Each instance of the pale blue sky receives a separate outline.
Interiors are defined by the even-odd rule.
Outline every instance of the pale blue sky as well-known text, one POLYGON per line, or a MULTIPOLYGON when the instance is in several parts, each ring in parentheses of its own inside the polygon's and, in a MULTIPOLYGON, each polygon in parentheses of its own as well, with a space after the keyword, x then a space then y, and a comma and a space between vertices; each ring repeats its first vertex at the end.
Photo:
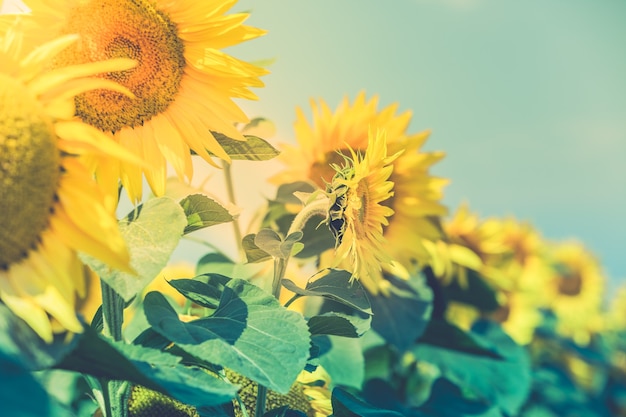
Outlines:
POLYGON ((269 30, 269 35, 230 50, 237 56, 248 60, 276 57, 264 89, 257 90, 261 101, 244 106, 251 115, 263 115, 275 121, 279 130, 274 142, 292 142, 296 104, 307 109, 309 97, 322 98, 334 108, 345 94, 352 99, 360 90, 379 95, 383 106, 398 101, 401 109, 414 112, 411 132, 429 128, 434 131, 425 149, 447 151, 447 156, 433 171, 452 180, 446 191, 445 202, 453 209, 464 200, 483 217, 511 215, 534 223, 548 239, 577 237, 598 255, 613 283, 626 278, 626 93, 626 0, 394 0, 388 1, 354 0, 243 0, 234 9, 253 12, 247 23, 269 30))

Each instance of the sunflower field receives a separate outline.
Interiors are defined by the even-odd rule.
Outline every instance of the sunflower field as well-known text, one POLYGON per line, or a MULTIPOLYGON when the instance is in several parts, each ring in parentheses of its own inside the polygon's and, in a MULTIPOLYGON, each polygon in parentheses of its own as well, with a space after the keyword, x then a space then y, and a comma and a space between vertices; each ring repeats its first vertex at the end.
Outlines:
POLYGON ((434 175, 431 168, 445 157, 445 152, 423 150, 431 131, 410 132, 411 112, 379 104, 379 96, 362 92, 335 104, 312 98, 309 108, 297 108, 291 144, 276 142, 272 120, 249 117, 239 104, 254 99, 272 63, 243 61, 224 49, 263 36, 267 31, 244 23, 251 13, 231 11, 237 0, 23 0, 24 9, 0 14, 0 416, 5 417, 65 416, 142 417, 325 417, 626 417, 626 287, 607 298, 607 279, 597 256, 581 242, 548 240, 532 223, 512 217, 481 217, 468 203, 452 208, 442 202, 449 179, 434 175), (247 214, 236 203, 237 169, 263 178, 274 190, 247 214), (213 176, 225 183, 224 195, 216 194, 206 179, 213 176), (276 171, 262 169, 264 163, 275 163, 276 171), (236 255, 223 249, 233 241, 236 255))

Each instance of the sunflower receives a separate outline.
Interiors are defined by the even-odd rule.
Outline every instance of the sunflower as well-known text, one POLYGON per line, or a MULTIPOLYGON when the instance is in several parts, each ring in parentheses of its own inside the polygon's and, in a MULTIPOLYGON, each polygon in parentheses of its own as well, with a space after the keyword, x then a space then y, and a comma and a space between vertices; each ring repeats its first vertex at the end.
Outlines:
POLYGON ((230 161, 229 157, 219 144, 212 132, 218 132, 236 139, 245 140, 234 124, 247 122, 248 118, 234 102, 233 98, 257 99, 256 95, 248 88, 264 86, 259 78, 266 70, 237 59, 219 50, 262 35, 264 31, 243 25, 247 13, 225 14, 237 0, 61 0, 24 0, 25 4, 32 10, 32 23, 39 28, 38 33, 60 34, 75 33, 81 35, 81 41, 55 58, 54 66, 61 66, 91 62, 114 57, 125 57, 137 60, 139 65, 132 70, 102 75, 127 87, 137 98, 131 99, 117 92, 97 90, 78 95, 76 99, 77 115, 85 122, 105 132, 126 148, 147 162, 149 166, 142 168, 102 157, 94 163, 99 182, 106 185, 108 195, 116 195, 119 178, 132 201, 137 202, 142 196, 142 170, 154 194, 161 195, 165 192, 166 162, 170 163, 181 180, 191 179, 193 171, 190 149, 215 166, 212 155, 230 161))
POLYGON ((75 314, 75 298, 85 294, 85 274, 75 251, 85 252, 106 262, 113 268, 129 271, 129 256, 115 219, 105 207, 103 193, 78 157, 93 154, 122 158, 129 163, 141 161, 96 129, 74 119, 74 95, 95 88, 104 88, 132 96, 127 89, 103 78, 85 78, 96 74, 133 68, 135 62, 122 58, 101 62, 57 68, 43 73, 40 69, 62 50, 77 42, 77 35, 67 35, 40 46, 28 54, 21 52, 27 48, 18 26, 7 28, 0 39, 0 196, 0 299, 18 316, 31 326, 42 339, 51 342, 54 333, 63 331, 82 332, 82 326, 75 314))
POLYGON ((548 307, 554 312, 557 318, 557 330, 562 334, 571 338, 579 344, 586 344, 589 340, 590 335, 598 324, 602 304, 605 279, 598 261, 594 255, 580 243, 574 241, 553 244, 550 249, 549 258, 553 273, 552 278, 548 287, 549 301, 548 307))
MULTIPOLYGON (((308 417, 326 417, 332 414, 330 382, 330 377, 322 367, 318 366, 314 372, 302 371, 288 393, 283 395, 269 390, 267 396, 266 409, 270 411, 285 406, 303 413, 308 417)), ((226 374, 230 382, 241 385, 239 392, 240 405, 237 400, 232 400, 235 408, 235 416, 242 416, 241 406, 245 406, 248 415, 254 415, 258 389, 258 384, 245 377, 226 369, 226 374)))
POLYGON ((364 93, 360 93, 351 105, 346 97, 334 112, 321 99, 318 103, 311 101, 313 113, 312 123, 309 123, 302 109, 298 108, 295 129, 297 145, 283 145, 278 159, 286 165, 285 169, 270 179, 271 183, 280 184, 297 181, 310 181, 323 189, 336 173, 332 166, 343 162, 342 154, 349 154, 349 148, 365 154, 370 139, 367 132, 380 130, 386 133, 387 153, 391 155, 404 151, 392 162, 393 170, 388 179, 394 184, 394 194, 380 203, 394 212, 382 229, 387 242, 387 252, 399 265, 410 271, 431 261, 430 255, 422 243, 426 241, 435 241, 441 238, 442 232, 436 219, 447 213, 446 207, 441 204, 442 190, 448 181, 428 174, 430 167, 445 156, 443 152, 423 152, 419 150, 430 135, 428 131, 412 134, 405 133, 412 118, 409 111, 397 115, 398 104, 393 104, 379 111, 377 95, 367 101, 364 93))
POLYGON ((375 133, 371 132, 365 155, 351 150, 351 156, 344 155, 345 165, 332 165, 337 173, 328 185, 329 205, 327 222, 336 240, 336 245, 332 267, 344 267, 351 272, 354 279, 359 279, 372 294, 376 294, 383 288, 382 267, 394 269, 392 258, 387 249, 387 243, 383 233, 383 227, 389 224, 388 218, 394 214, 393 210, 381 203, 392 197, 394 184, 389 179, 393 168, 391 164, 400 154, 388 156, 385 133, 380 131, 375 133))
MULTIPOLYGON (((468 285, 468 271, 473 270, 496 292, 500 307, 494 311, 480 313, 502 324, 505 331, 520 344, 526 344, 530 342, 535 329, 540 323, 541 317, 539 310, 545 303, 549 271, 543 255, 545 245, 539 233, 528 223, 511 218, 502 219, 493 217, 482 220, 475 214, 470 212, 465 203, 457 211, 452 219, 444 224, 448 241, 439 243, 451 252, 449 264, 435 272, 446 286, 454 279, 464 288, 468 285), (458 251, 458 247, 473 251, 476 257, 475 261, 467 262, 471 258, 458 251)), ((451 309, 451 318, 469 317, 461 308, 451 309)), ((479 312, 474 311, 472 316, 477 317, 479 312)))

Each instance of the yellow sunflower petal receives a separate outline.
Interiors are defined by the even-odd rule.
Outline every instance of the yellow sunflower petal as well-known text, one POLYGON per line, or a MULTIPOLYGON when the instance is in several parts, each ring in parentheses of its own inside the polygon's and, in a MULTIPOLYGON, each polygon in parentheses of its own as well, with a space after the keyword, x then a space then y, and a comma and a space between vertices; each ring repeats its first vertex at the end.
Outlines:
POLYGON ((23 294, 18 293, 12 285, 12 280, 9 279, 9 274, 5 271, 0 271, 0 296, 9 309, 17 316, 23 320, 45 341, 49 343, 53 341, 53 335, 51 323, 45 310, 32 299, 28 297, 24 297, 23 294))
MULTIPOLYGON (((148 162, 148 167, 141 170, 155 194, 160 195, 164 192, 162 174, 166 170, 166 163, 171 163, 179 177, 190 179, 193 173, 189 155, 190 149, 216 167, 213 157, 231 160, 210 132, 219 132, 235 139, 245 140, 234 124, 247 122, 248 118, 232 99, 238 98, 257 99, 251 88, 264 85, 259 78, 268 71, 239 60, 220 50, 260 36, 266 31, 244 25, 248 13, 225 14, 237 1, 202 2, 187 0, 171 1, 165 0, 126 2, 110 0, 24 0, 31 11, 32 25, 42 28, 35 40, 66 34, 79 34, 80 40, 55 57, 55 66, 65 67, 121 57, 137 60, 136 68, 115 72, 113 68, 103 77, 122 84, 137 97, 133 100, 126 99, 110 89, 104 94, 89 92, 79 95, 76 104, 77 114, 83 121, 113 135, 114 139, 148 162), (143 145, 130 145, 131 138, 140 142, 145 140, 151 143, 143 145), (136 134, 128 134, 125 130, 133 130, 136 134)), ((99 182, 107 180, 113 184, 102 184, 108 190, 113 190, 120 180, 133 201, 138 201, 142 196, 141 178, 135 166, 121 163, 117 169, 97 168, 99 182)), ((35 91, 50 90, 54 84, 64 84, 62 78, 69 70, 63 68, 64 72, 54 73, 32 85, 35 91)), ((100 158, 97 163, 107 164, 107 158, 100 158)), ((98 71, 102 71, 102 64, 98 64, 98 71)), ((78 76, 75 70, 70 76, 78 76)))
MULTIPOLYGON (((111 87, 111 82, 92 81, 83 77, 130 67, 127 60, 111 60, 101 65, 97 62, 84 66, 76 65, 69 69, 59 68, 49 73, 48 62, 75 40, 75 36, 66 37, 51 44, 43 44, 39 50, 28 56, 21 50, 31 46, 13 26, 0 34, 0 117, 6 123, 0 124, 0 151, 0 163, 3 167, 4 180, 0 181, 1 207, 4 216, 0 217, 0 275, 0 298, 14 314, 24 319, 44 341, 52 342, 55 332, 82 332, 82 326, 76 315, 76 297, 86 294, 83 267, 77 255, 78 250, 87 252, 96 257, 110 262, 115 268, 129 270, 129 258, 110 205, 106 210, 104 196, 93 179, 93 174, 83 164, 103 154, 138 159, 107 143, 95 143, 102 137, 94 137, 73 118, 73 94, 92 88, 111 87)), ((115 92, 128 92, 123 88, 114 86, 115 92)), ((9 21, 2 18, 2 26, 9 21)))

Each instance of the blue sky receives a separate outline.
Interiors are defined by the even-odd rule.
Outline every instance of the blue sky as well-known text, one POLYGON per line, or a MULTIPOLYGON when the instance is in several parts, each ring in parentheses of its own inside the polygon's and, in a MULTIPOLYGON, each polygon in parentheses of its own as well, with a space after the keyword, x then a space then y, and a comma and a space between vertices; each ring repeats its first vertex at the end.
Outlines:
POLYGON ((249 24, 269 30, 266 36, 228 51, 247 60, 275 58, 271 74, 265 77, 266 87, 257 91, 261 101, 243 105, 251 115, 264 115, 277 124, 275 142, 292 142, 296 105, 308 109, 309 97, 322 98, 334 108, 345 94, 352 99, 360 91, 379 95, 382 106, 398 101, 401 110, 413 110, 412 130, 433 129, 426 150, 444 150, 448 156, 434 168, 435 174, 451 179, 444 200, 453 211, 463 200, 482 216, 511 216, 532 222, 548 239, 578 238, 600 257, 613 286, 626 277, 626 163, 626 2, 619 0, 402 0, 384 1, 344 0, 244 0, 235 5, 235 10, 251 10, 249 24))

